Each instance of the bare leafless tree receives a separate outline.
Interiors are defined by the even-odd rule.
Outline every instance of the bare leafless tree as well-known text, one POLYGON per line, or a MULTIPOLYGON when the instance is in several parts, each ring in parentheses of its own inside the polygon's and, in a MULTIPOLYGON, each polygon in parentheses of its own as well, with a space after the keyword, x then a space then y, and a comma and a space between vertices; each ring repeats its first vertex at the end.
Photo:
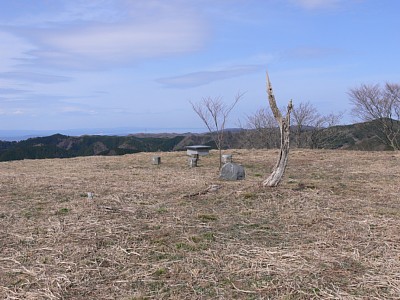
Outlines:
POLYGON ((304 135, 305 131, 309 131, 315 128, 318 123, 320 123, 321 119, 322 119, 315 106, 314 106, 309 102, 302 102, 298 104, 300 105, 295 105, 293 109, 293 119, 295 127, 294 128, 296 145, 298 148, 303 147, 309 146, 307 142, 307 136, 304 135))
POLYGON ((330 144, 339 138, 338 133, 339 128, 331 129, 328 135, 323 130, 329 128, 336 126, 340 123, 343 116, 342 112, 338 113, 331 113, 327 115, 319 115, 312 125, 310 131, 306 133, 308 137, 307 142, 309 147, 313 149, 316 148, 323 148, 326 144, 330 144))
POLYGON ((400 85, 398 84, 386 83, 384 87, 380 87, 380 84, 371 85, 363 84, 358 87, 349 90, 350 101, 353 105, 352 114, 361 121, 372 121, 376 122, 376 135, 381 141, 394 150, 400 150, 400 85))
POLYGON ((292 101, 290 101, 287 107, 287 111, 284 117, 277 106, 271 83, 269 79, 268 72, 267 74, 267 91, 269 103, 270 107, 275 118, 278 124, 280 129, 281 139, 280 151, 278 159, 276 164, 272 172, 268 178, 263 182, 263 186, 273 187, 277 186, 280 182, 282 178, 287 165, 290 145, 290 115, 293 108, 292 101))
POLYGON ((279 130, 278 125, 271 111, 264 108, 261 108, 252 115, 247 116, 245 125, 244 129, 242 133, 244 140, 244 145, 249 148, 278 148, 280 143, 279 134, 279 130))
POLYGON ((214 97, 216 98, 209 97, 203 98, 200 102, 196 103, 190 102, 193 109, 207 127, 216 146, 219 151, 219 167, 222 168, 222 150, 224 138, 224 134, 226 122, 230 113, 245 93, 238 93, 235 97, 234 102, 228 105, 223 102, 221 97, 214 97))

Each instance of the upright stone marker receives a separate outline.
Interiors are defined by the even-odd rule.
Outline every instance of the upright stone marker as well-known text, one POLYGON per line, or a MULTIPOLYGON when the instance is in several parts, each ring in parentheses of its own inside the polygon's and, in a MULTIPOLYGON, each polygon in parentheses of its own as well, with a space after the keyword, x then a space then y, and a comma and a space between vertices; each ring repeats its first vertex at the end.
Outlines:
POLYGON ((153 165, 157 165, 161 164, 161 157, 159 156, 154 156, 152 159, 152 163, 153 165))
POLYGON ((197 167, 198 158, 194 157, 190 157, 192 158, 189 158, 189 166, 192 167, 190 168, 197 167))

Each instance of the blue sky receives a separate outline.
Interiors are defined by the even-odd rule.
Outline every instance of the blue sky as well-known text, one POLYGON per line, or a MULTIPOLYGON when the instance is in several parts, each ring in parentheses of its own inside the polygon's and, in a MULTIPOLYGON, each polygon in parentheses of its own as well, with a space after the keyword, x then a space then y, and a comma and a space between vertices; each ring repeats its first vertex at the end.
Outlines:
POLYGON ((239 120, 268 105, 265 89, 265 73, 268 69, 279 106, 285 106, 291 98, 294 104, 309 101, 317 107, 321 113, 345 112, 344 122, 352 122, 347 90, 363 83, 400 82, 400 39, 398 31, 400 27, 400 1, 394 0, 140 0, 100 0, 96 1, 66 0, 0 0, 0 130, 56 130, 82 128, 112 128, 121 127, 160 128, 198 128, 204 126, 192 109, 189 101, 196 102, 205 97, 220 97, 229 104, 238 92, 247 92, 230 116, 229 127, 235 127, 239 120))

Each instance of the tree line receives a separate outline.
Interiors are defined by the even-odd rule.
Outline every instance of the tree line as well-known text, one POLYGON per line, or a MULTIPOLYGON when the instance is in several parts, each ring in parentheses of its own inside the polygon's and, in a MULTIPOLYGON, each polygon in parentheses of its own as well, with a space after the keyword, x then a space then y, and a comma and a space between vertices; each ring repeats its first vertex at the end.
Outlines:
MULTIPOLYGON (((400 84, 386 83, 382 86, 378 84, 365 84, 349 89, 348 95, 352 108, 351 113, 357 122, 375 122, 364 125, 367 130, 389 148, 393 150, 400 150, 400 84)), ((335 130, 335 126, 340 125, 344 112, 320 114, 317 107, 310 102, 294 102, 292 111, 291 140, 292 145, 299 148, 319 148, 328 143, 340 138, 338 134, 339 130, 335 130), (328 137, 324 130, 330 128, 328 137)), ((248 148, 280 148, 280 134, 276 118, 270 108, 266 107, 258 110, 253 114, 246 116, 244 124, 240 124, 240 128, 244 129, 242 133, 243 145, 248 148)), ((227 146, 224 140, 225 125, 229 114, 244 94, 237 95, 231 105, 224 104, 221 97, 215 98, 210 97, 204 98, 197 103, 192 103, 193 109, 207 126, 220 153, 222 148, 227 146)))

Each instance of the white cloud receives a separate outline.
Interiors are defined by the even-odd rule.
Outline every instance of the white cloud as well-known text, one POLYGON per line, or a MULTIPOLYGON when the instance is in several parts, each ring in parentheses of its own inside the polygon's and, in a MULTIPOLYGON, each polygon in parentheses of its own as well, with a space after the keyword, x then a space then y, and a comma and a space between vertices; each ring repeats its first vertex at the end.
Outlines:
POLYGON ((0 109, 0 115, 9 116, 17 116, 26 115, 26 111, 21 109, 0 109))
POLYGON ((34 46, 22 60, 29 66, 46 66, 65 67, 81 69, 106 67, 112 64, 123 65, 137 62, 143 59, 188 53, 199 50, 203 47, 207 37, 207 27, 199 14, 185 6, 183 2, 177 1, 166 2, 157 0, 136 2, 128 1, 98 1, 94 2, 82 1, 73 1, 76 6, 69 4, 44 16, 43 12, 39 17, 29 19, 21 25, 21 21, 15 21, 14 25, 2 26, 34 46))
POLYGON ((21 115, 25 114, 24 111, 20 110, 15 110, 17 111, 14 111, 10 114, 15 115, 21 115))
POLYGON ((86 59, 105 60, 111 62, 122 62, 127 59, 135 59, 187 52, 197 50, 202 46, 202 30, 197 22, 191 22, 187 20, 171 20, 165 19, 157 22, 142 24, 97 25, 84 28, 76 28, 71 30, 52 32, 42 32, 38 39, 46 48, 51 49, 48 53, 42 52, 36 53, 45 57, 49 58, 49 54, 55 55, 65 53, 71 55, 77 55, 86 59))

